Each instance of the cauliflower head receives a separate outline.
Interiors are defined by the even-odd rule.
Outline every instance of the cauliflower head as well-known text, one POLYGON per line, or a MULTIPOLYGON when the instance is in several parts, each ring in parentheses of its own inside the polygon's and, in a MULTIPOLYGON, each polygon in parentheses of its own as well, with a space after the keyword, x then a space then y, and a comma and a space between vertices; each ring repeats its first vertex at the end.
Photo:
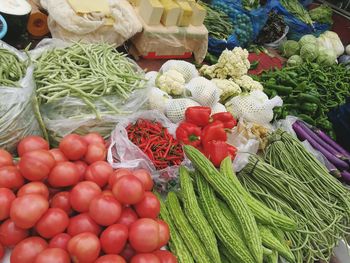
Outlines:
POLYGON ((157 110, 163 113, 165 113, 165 109, 168 102, 171 98, 167 93, 159 89, 160 88, 152 87, 147 95, 148 99, 149 109, 153 110, 157 110))
POLYGON ((175 70, 170 70, 158 76, 156 80, 156 84, 158 88, 170 95, 175 95, 175 96, 183 94, 185 90, 185 81, 186 83, 184 76, 179 72, 175 70))
POLYGON ((261 83, 252 79, 251 77, 247 75, 244 75, 239 78, 234 80, 242 89, 243 90, 247 92, 258 91, 263 91, 263 87, 261 83))
POLYGON ((217 87, 220 91, 220 102, 224 103, 230 98, 239 95, 242 91, 240 87, 234 81, 225 79, 212 79, 211 81, 215 83, 217 87))

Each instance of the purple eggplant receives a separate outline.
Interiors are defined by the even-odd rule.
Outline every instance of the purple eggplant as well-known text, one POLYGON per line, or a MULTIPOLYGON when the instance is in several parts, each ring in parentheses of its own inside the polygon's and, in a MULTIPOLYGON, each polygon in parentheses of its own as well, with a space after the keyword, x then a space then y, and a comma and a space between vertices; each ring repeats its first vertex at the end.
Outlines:
POLYGON ((303 140, 307 140, 312 146, 315 150, 317 150, 323 154, 327 159, 327 160, 333 164, 340 170, 347 170, 350 166, 345 162, 339 159, 328 151, 318 143, 305 131, 303 127, 296 122, 292 125, 292 126, 297 135, 299 139, 303 140))
POLYGON ((330 174, 337 178, 341 178, 341 173, 335 166, 335 165, 328 161, 328 158, 325 162, 325 166, 326 166, 330 174))
POLYGON ((347 171, 343 171, 342 173, 341 171, 341 176, 344 181, 349 182, 350 182, 350 173, 347 171))

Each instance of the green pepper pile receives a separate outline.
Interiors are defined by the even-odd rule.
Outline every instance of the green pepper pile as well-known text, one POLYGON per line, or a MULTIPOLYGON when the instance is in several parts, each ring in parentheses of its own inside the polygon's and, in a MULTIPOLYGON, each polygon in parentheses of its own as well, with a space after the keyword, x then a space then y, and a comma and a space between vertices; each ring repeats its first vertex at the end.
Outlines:
POLYGON ((269 97, 280 96, 284 102, 283 106, 275 109, 275 115, 276 119, 284 118, 288 115, 297 116, 310 124, 320 128, 332 135, 332 125, 327 116, 328 112, 340 105, 346 103, 346 98, 350 96, 350 70, 343 66, 337 64, 330 66, 320 65, 313 63, 304 63, 302 66, 287 67, 277 71, 269 71, 262 74, 258 80, 264 85, 264 91, 269 97))

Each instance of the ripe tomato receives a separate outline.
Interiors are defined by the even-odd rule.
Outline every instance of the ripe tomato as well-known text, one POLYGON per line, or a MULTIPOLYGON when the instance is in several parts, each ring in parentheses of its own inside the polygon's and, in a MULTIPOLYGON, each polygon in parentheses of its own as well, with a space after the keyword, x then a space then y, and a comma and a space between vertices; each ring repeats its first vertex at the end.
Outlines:
POLYGON ((68 161, 67 157, 57 148, 52 148, 54 149, 50 149, 49 151, 55 160, 57 164, 59 162, 63 162, 68 161))
POLYGON ((91 164, 98 161, 102 161, 106 160, 107 152, 107 150, 104 144, 100 143, 93 143, 89 144, 87 151, 84 157, 84 160, 89 164, 91 164))
POLYGON ((70 193, 66 191, 64 191, 56 194, 52 197, 50 205, 51 208, 59 208, 66 212, 68 216, 69 215, 72 214, 73 211, 70 202, 70 193))
POLYGON ((91 202, 89 208, 89 214, 92 219, 97 223, 100 225, 104 226, 108 226, 114 224, 120 217, 122 211, 122 207, 120 203, 112 196, 105 196, 101 195, 99 196, 94 198, 91 202))
POLYGON ((104 161, 97 161, 90 165, 87 169, 85 175, 85 180, 94 182, 101 187, 102 187, 107 184, 109 177, 113 174, 113 170, 110 164, 104 161))
POLYGON ((113 186, 112 191, 114 195, 118 201, 124 204, 130 205, 135 204, 141 201, 144 195, 144 188, 140 180, 135 177, 136 176, 130 175, 127 175, 123 176, 119 179, 117 181, 113 186))
POLYGON ((17 199, 16 198, 15 194, 9 189, 7 188, 0 188, 0 221, 4 220, 8 218, 10 214, 10 208, 13 200, 17 199))
POLYGON ((50 263, 48 262, 57 263, 69 263, 71 262, 69 254, 64 250, 60 248, 48 248, 39 253, 35 259, 34 263, 50 263))
POLYGON ((161 263, 176 263, 178 262, 176 257, 169 251, 165 250, 159 250, 152 253, 155 255, 159 258, 160 262, 161 263))
POLYGON ((33 227, 36 223, 47 210, 49 206, 48 200, 41 195, 35 194, 29 194, 16 198, 12 203, 10 211, 10 218, 14 221, 17 226, 21 228, 26 229, 33 227))
POLYGON ((102 233, 100 237, 100 241, 102 249, 106 254, 119 254, 124 248, 128 239, 128 228, 124 225, 119 224, 115 224, 106 228, 102 233))
POLYGON ((114 196, 111 190, 103 190, 101 194, 104 196, 110 196, 114 198, 114 196))
POLYGON ((156 220, 159 225, 159 244, 158 248, 160 248, 164 246, 169 242, 170 236, 170 230, 168 225, 165 221, 158 219, 156 220))
POLYGON ((105 255, 101 257, 96 260, 95 263, 126 263, 126 262, 121 256, 117 255, 105 255))
POLYGON ((27 157, 34 158, 44 163, 48 166, 50 170, 56 165, 56 162, 53 156, 49 151, 45 150, 34 150, 36 151, 31 151, 24 154, 21 159, 24 157, 27 157))
POLYGON ((154 183, 150 173, 147 170, 143 169, 137 169, 132 172, 133 175, 139 179, 142 183, 145 189, 145 191, 150 191, 153 189, 154 183))
POLYGON ((135 210, 140 218, 150 218, 154 219, 157 218, 160 212, 160 203, 157 197, 151 192, 145 192, 144 198, 138 203, 134 206, 135 210))
POLYGON ((0 260, 2 260, 2 258, 3 258, 5 254, 5 250, 3 246, 3 245, 0 244, 0 260))
POLYGON ((136 254, 131 260, 130 263, 161 263, 157 256, 153 255, 155 254, 147 253, 136 254))
POLYGON ((61 162, 57 163, 55 167, 54 167, 49 175, 48 180, 49 184, 54 187, 63 187, 72 186, 78 183, 80 178, 79 171, 77 167, 74 163, 70 162, 61 162))
POLYGON ((67 229, 67 233, 73 237, 81 233, 88 232, 95 234, 97 236, 99 235, 101 231, 101 227, 86 213, 82 213, 71 218, 67 229))
POLYGON ((66 233, 61 233, 57 235, 50 240, 49 245, 50 248, 60 248, 66 250, 67 250, 67 246, 69 241, 71 238, 71 236, 66 233))
POLYGON ((86 172, 88 166, 85 162, 81 161, 75 161, 74 163, 77 167, 79 171, 79 175, 80 177, 79 181, 83 181, 85 176, 85 172, 86 172))
POLYGON ((62 209, 58 208, 49 208, 44 215, 40 218, 35 227, 40 236, 41 236, 47 239, 51 238, 60 233, 64 232, 65 230, 68 226, 69 222, 69 218, 67 214, 62 209))
POLYGON ((8 188, 12 190, 16 190, 21 187, 24 183, 24 179, 17 168, 14 166, 3 166, 5 167, 0 167, 0 187, 8 188))
POLYGON ((74 186, 70 193, 70 202, 72 206, 73 209, 78 212, 88 212, 90 203, 91 203, 92 199, 93 199, 101 194, 101 189, 96 183, 87 181, 83 181, 74 186))
POLYGON ((21 187, 17 193, 17 197, 19 197, 28 194, 36 194, 41 195, 47 199, 49 198, 49 191, 47 187, 44 183, 40 182, 29 182, 21 187))
POLYGON ((35 259, 39 253, 46 249, 47 247, 47 242, 43 239, 39 237, 30 237, 23 240, 19 243, 16 245, 11 254, 10 261, 12 263, 34 263, 35 259))
POLYGON ((131 225, 129 229, 129 241, 131 245, 137 252, 142 253, 146 253, 151 252, 157 249, 159 245, 159 224, 153 219, 144 218, 138 220, 131 225))
POLYGON ((69 134, 62 139, 59 145, 59 148, 68 159, 74 161, 81 159, 86 154, 88 145, 86 141, 80 136, 76 134, 69 134))
POLYGON ((99 143, 104 145, 105 143, 105 142, 102 136, 98 133, 93 132, 88 134, 84 136, 83 135, 84 140, 89 144, 95 143, 99 143))
POLYGON ((132 175, 131 171, 127 169, 122 168, 120 169, 115 170, 111 176, 110 175, 108 183, 111 188, 113 187, 116 181, 120 178, 125 175, 132 175))
POLYGON ((81 234, 74 236, 68 243, 68 251, 75 262, 93 263, 98 258, 100 251, 100 244, 99 240, 96 235, 95 235, 91 233, 81 233, 81 234))
POLYGON ((29 233, 28 230, 23 229, 16 226, 14 222, 10 219, 8 219, 1 224, 0 229, 0 243, 4 245, 5 246, 10 247, 14 246, 27 237, 28 237, 29 233))
POLYGON ((136 254, 136 252, 129 243, 127 243, 124 248, 122 252, 120 253, 120 257, 121 256, 128 262, 130 261, 132 257, 136 254))
POLYGON ((28 136, 26 137, 20 141, 17 147, 17 151, 19 156, 21 157, 22 156, 26 153, 31 151, 40 150, 49 150, 49 145, 47 141, 41 137, 37 136, 28 136))
POLYGON ((12 166, 14 164, 13 161, 12 155, 8 152, 6 150, 0 149, 0 167, 7 166, 12 166))
POLYGON ((138 219, 138 217, 136 213, 132 208, 127 207, 123 209, 120 217, 118 221, 117 222, 118 224, 122 224, 127 226, 128 227, 133 223, 137 221, 138 219))

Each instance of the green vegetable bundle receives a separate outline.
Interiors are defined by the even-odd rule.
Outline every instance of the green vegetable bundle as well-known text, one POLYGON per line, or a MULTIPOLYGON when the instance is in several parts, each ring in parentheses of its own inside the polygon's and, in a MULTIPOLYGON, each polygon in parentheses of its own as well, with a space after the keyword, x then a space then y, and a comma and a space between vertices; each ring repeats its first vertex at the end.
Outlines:
POLYGON ((310 16, 312 20, 320 23, 331 24, 332 26, 333 22, 332 18, 333 12, 333 11, 331 7, 325 4, 320 5, 320 6, 313 9, 309 11, 310 16))
POLYGON ((302 5, 298 0, 280 0, 281 4, 291 13, 297 17, 299 19, 305 23, 311 25, 313 24, 313 22, 308 12, 302 5))
POLYGON ((0 71, 0 86, 20 87, 19 86, 19 81, 24 77, 28 64, 27 62, 22 60, 14 53, 7 49, 3 48, 0 47, 0 64, 1 62, 0 71))

